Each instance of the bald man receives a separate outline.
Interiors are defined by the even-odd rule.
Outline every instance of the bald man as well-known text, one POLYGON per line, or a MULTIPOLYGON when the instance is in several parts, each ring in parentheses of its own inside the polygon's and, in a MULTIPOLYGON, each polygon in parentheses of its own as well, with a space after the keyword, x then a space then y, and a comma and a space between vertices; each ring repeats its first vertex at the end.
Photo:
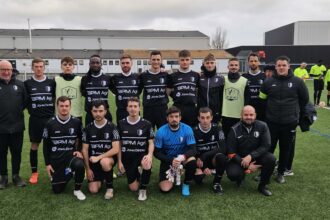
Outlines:
POLYGON ((23 82, 16 80, 13 74, 13 68, 10 62, 6 60, 2 60, 0 63, 0 101, 1 105, 0 112, 0 179, 0 189, 5 189, 8 184, 7 155, 9 147, 11 153, 12 173, 12 178, 14 185, 22 187, 26 185, 19 175, 21 159, 21 154, 23 142, 24 122, 24 115, 23 111, 27 103, 27 94, 23 82))
POLYGON ((266 196, 271 196, 272 194, 266 186, 268 184, 274 169, 276 160, 273 154, 268 152, 271 144, 270 133, 266 123, 256 120, 256 114, 255 109, 251 106, 248 105, 243 108, 240 121, 231 128, 228 135, 226 145, 228 149, 228 157, 231 158, 226 170, 228 178, 232 181, 235 181, 239 186, 244 179, 246 173, 251 173, 261 168, 261 176, 257 191, 266 196))

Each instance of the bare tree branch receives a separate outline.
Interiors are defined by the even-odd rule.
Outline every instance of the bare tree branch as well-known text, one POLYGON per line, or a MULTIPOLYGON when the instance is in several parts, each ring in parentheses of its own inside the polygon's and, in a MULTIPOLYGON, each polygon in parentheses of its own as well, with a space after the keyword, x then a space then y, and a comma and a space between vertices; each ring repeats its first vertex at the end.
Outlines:
POLYGON ((215 31, 211 39, 210 45, 212 49, 224 49, 228 47, 229 43, 227 39, 227 31, 219 26, 218 26, 215 31))

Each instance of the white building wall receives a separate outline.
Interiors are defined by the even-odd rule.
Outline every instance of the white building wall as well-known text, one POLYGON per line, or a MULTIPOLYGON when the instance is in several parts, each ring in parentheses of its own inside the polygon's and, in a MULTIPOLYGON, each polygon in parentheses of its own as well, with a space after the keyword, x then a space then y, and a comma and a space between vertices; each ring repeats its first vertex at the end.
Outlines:
MULTIPOLYGON (((36 36, 32 38, 32 49, 80 49, 97 50, 102 49, 106 50, 113 49, 173 49, 177 50, 184 49, 188 49, 192 50, 197 49, 209 49, 209 38, 128 38, 84 37, 71 37, 67 36, 63 37, 46 37, 36 36)), ((0 49, 29 49, 29 37, 20 37, 2 36, 0 39, 0 49)))
POLYGON ((304 21, 295 23, 294 40, 294 45, 330 45, 330 21, 304 21))

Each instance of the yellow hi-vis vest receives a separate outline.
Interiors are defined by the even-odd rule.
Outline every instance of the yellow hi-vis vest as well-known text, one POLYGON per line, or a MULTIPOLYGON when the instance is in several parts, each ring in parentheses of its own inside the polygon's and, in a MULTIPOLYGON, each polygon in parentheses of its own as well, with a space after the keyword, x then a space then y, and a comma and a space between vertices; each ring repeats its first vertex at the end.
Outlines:
POLYGON ((75 76, 73 80, 69 81, 66 81, 63 77, 57 76, 55 77, 56 87, 56 99, 61 96, 66 96, 70 98, 71 100, 71 109, 70 114, 73 116, 77 117, 81 117, 83 116, 82 105, 82 96, 80 88, 81 84, 81 77, 79 76, 75 76))
POLYGON ((225 75, 225 83, 223 95, 223 99, 222 116, 234 118, 240 118, 241 111, 244 106, 244 91, 247 84, 247 79, 243 77, 241 77, 234 83, 230 82, 227 75, 226 77, 225 75))
POLYGON ((319 65, 314 65, 311 67, 310 74, 316 75, 318 76, 313 76, 314 79, 319 79, 320 76, 323 75, 323 72, 326 71, 326 67, 324 65, 318 66, 319 65))

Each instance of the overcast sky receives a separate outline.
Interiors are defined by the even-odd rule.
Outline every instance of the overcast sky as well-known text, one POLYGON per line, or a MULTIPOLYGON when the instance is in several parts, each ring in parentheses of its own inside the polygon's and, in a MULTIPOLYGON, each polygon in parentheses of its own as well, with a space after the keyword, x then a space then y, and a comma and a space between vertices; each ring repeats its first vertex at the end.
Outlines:
POLYGON ((296 21, 319 20, 330 20, 330 0, 316 0, 312 1, 304 0, 274 0, 270 1, 264 0, 230 0, 226 1, 216 0, 166 0, 162 1, 140 0, 133 0, 129 1, 121 0, 11 0, 1 0, 0 15, 0 28, 11 28, 28 29, 27 18, 30 18, 31 25, 31 29, 46 28, 91 29, 95 28, 127 30, 146 29, 169 30, 198 30, 211 37, 215 31, 216 27, 220 26, 226 30, 229 43, 229 47, 244 45, 262 45, 264 42, 264 32, 296 21))

